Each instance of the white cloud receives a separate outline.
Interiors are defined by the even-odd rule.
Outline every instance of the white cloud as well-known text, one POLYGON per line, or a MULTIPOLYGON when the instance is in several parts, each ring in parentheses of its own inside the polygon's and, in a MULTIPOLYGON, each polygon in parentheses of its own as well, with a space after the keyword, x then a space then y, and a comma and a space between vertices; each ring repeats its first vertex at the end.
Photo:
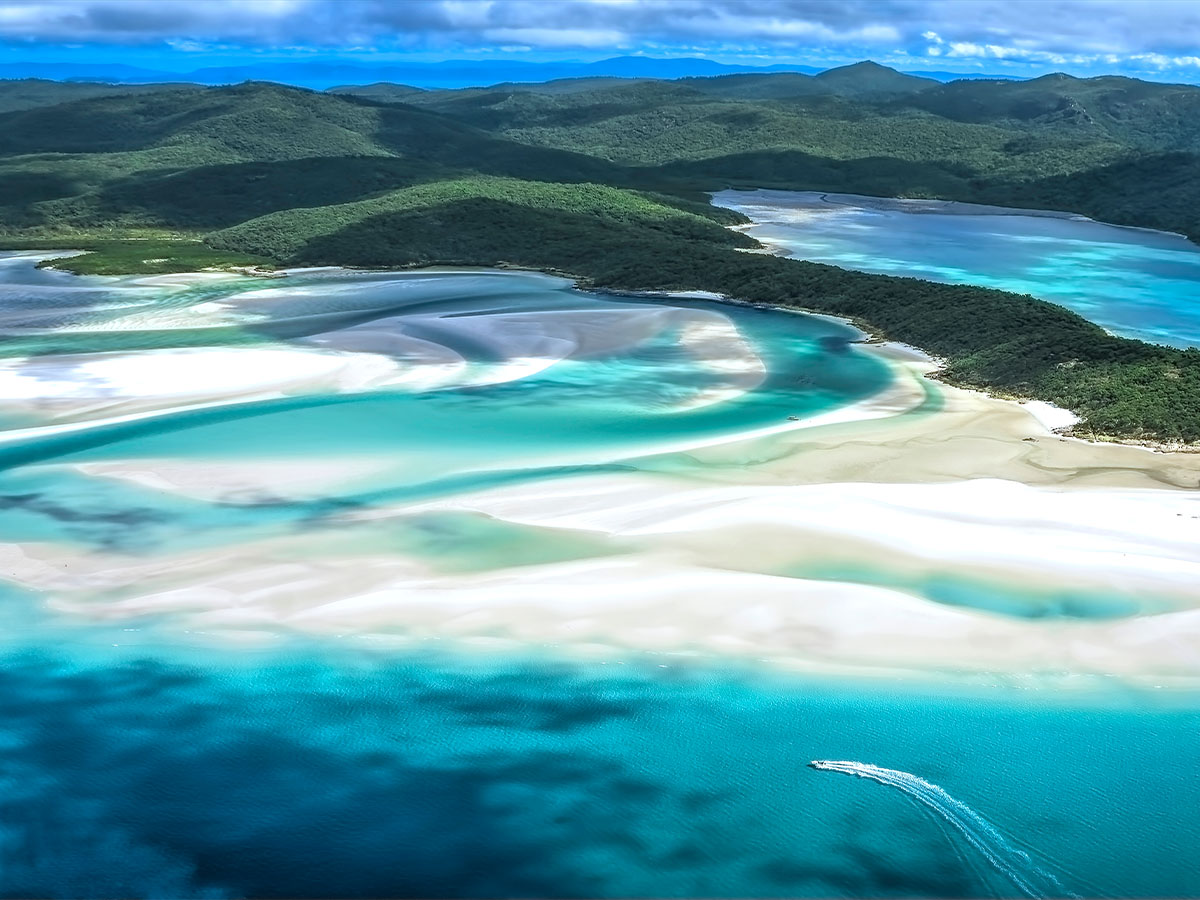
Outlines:
POLYGON ((629 38, 624 32, 612 30, 547 28, 488 28, 481 33, 487 40, 503 43, 517 42, 546 48, 569 47, 594 48, 617 47, 627 42, 629 38))
POLYGON ((986 51, 984 47, 980 45, 968 42, 954 42, 950 44, 948 55, 954 57, 963 57, 982 56, 986 55, 986 51))
POLYGON ((0 0, 0 41, 161 46, 167 43, 194 52, 205 46, 354 48, 372 47, 445 53, 518 46, 546 52, 654 49, 659 55, 739 53, 751 58, 805 54, 813 59, 875 57, 903 62, 934 58, 1047 66, 1067 63, 1129 69, 1195 71, 1200 41, 1200 3, 1169 0, 793 0, 0 0))

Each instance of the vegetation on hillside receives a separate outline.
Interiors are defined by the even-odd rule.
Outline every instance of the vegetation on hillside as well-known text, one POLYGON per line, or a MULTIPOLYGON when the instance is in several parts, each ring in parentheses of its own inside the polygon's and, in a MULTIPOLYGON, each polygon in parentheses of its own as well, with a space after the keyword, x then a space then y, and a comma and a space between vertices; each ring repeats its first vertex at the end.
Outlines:
POLYGON ((38 78, 0 79, 0 114, 9 112, 46 106, 95 97, 157 92, 163 90, 204 90, 200 85, 180 84, 108 84, 89 82, 61 82, 38 78))
MULTIPOLYGON (((274 261, 267 257, 236 250, 216 249, 198 240, 144 237, 135 239, 84 238, 74 241, 70 249, 86 251, 81 255, 48 258, 38 265, 84 275, 165 274, 215 269, 254 268, 273 269, 274 261)), ((62 240, 30 239, 4 239, 4 250, 65 250, 62 240)))
POLYGON ((1124 224, 1139 224, 1200 236, 1200 87, 1155 84, 1117 77, 1078 79, 1059 74, 1029 81, 959 81, 944 85, 918 78, 906 85, 884 76, 891 70, 861 64, 813 77, 789 73, 641 83, 562 96, 507 90, 426 92, 411 102, 512 140, 597 156, 638 169, 643 180, 695 189, 760 186, 801 190, 838 190, 879 195, 925 197, 1061 209, 1124 224), (1164 198, 1157 160, 1170 159, 1175 190, 1164 198), (1106 188, 1119 176, 1120 189, 1111 196, 1106 188))
MULTIPOLYGON (((472 177, 410 187, 368 200, 334 206, 278 212, 208 235, 208 243, 217 249, 242 250, 294 263, 378 266, 454 262, 489 265, 506 261, 504 249, 526 247, 526 236, 506 233, 513 228, 528 226, 540 233, 539 244, 548 255, 556 252, 545 243, 547 229, 581 247, 602 233, 617 232, 627 241, 655 240, 659 235, 716 246, 754 247, 757 243, 741 233, 724 228, 708 218, 648 195, 595 184, 555 184, 494 177, 472 177), (515 209, 519 222, 482 213, 495 209, 515 209)), ((607 245, 594 247, 596 252, 618 250, 607 245)))

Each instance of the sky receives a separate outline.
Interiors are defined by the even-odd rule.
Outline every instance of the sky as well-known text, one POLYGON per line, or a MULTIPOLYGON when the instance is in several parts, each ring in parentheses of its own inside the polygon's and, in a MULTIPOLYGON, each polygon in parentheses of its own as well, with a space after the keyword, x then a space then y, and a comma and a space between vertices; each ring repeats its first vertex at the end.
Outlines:
POLYGON ((1059 71, 1082 76, 1107 73, 1129 74, 1161 81, 1200 82, 1200 2, 1189 0, 705 0, 0 0, 0 62, 112 62, 185 72, 206 66, 299 60, 383 63, 471 59, 592 61, 616 56, 695 57, 742 65, 799 64, 825 67, 869 59, 904 70, 1035 75, 1059 71))

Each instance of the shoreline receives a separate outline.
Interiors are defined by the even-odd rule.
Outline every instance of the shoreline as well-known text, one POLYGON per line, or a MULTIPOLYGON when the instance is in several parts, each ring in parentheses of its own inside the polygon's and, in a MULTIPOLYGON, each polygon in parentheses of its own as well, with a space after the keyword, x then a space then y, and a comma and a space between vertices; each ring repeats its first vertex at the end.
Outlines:
MULTIPOLYGON (((938 371, 945 366, 945 361, 917 346, 895 340, 868 321, 820 312, 806 307, 759 303, 711 291, 676 291, 652 289, 618 289, 595 286, 588 277, 557 270, 501 263, 494 266, 435 265, 404 268, 376 268, 340 266, 294 267, 261 272, 245 269, 180 273, 170 276, 90 276, 105 278, 176 278, 185 282, 189 277, 210 278, 217 275, 279 282, 289 276, 314 273, 443 274, 527 273, 570 282, 576 290, 603 297, 645 299, 701 299, 733 306, 813 316, 853 328, 861 334, 860 346, 893 344, 920 354, 935 367, 924 375, 935 383, 1022 406, 1028 403, 1053 404, 1032 394, 1027 396, 959 385, 938 377, 938 371)), ((1096 446, 1125 446, 1162 454, 1200 454, 1200 442, 1168 442, 1091 432, 1089 436, 1072 428, 1056 432, 1065 438, 1096 446)), ((25 257, 61 251, 6 251, 0 248, 0 255, 11 253, 25 257)), ((788 256, 787 249, 767 243, 761 252, 788 256)), ((757 223, 729 226, 733 230, 757 227, 757 223)), ((1078 420, 1078 415, 1072 410, 1054 407, 1072 415, 1078 420)))
MULTIPOLYGON (((1091 222, 1109 227, 1179 238, 1194 246, 1200 245, 1186 234, 1148 227, 1109 222, 1079 213, 1059 210, 1024 207, 1013 207, 938 198, 920 198, 890 197, 831 191, 801 190, 790 190, 770 188, 745 188, 733 187, 709 193, 710 197, 725 191, 744 193, 808 194, 816 195, 820 201, 831 206, 850 206, 855 204, 874 209, 888 209, 884 204, 894 204, 898 205, 919 204, 941 205, 934 208, 894 210, 916 215, 927 214, 941 214, 971 216, 1022 216, 1091 222), (827 198, 847 198, 852 202, 841 203, 827 198)), ((736 228, 746 226, 730 226, 736 228)))
MULTIPOLYGON (((945 361, 917 346, 895 340, 868 321, 820 312, 806 307, 759 303, 711 291, 676 291, 652 289, 616 289, 596 286, 585 276, 551 269, 527 267, 502 263, 494 266, 476 266, 438 265, 403 268, 374 268, 341 266, 294 267, 265 272, 251 271, 247 269, 177 273, 172 276, 91 276, 117 278, 138 277, 155 278, 174 277, 184 281, 189 277, 210 278, 215 274, 277 282, 289 276, 321 272, 335 274, 339 272, 385 274, 482 274, 527 273, 570 282, 576 290, 603 297, 645 299, 701 299, 733 306, 813 316, 853 328, 863 336, 858 345, 866 347, 882 344, 891 344, 919 354, 934 366, 925 375, 930 381, 959 390, 967 391, 1022 407, 1029 403, 1046 404, 1078 418, 1078 414, 1034 395, 1021 395, 959 385, 938 377, 938 371, 945 366, 945 361)), ((1200 442, 1169 442, 1092 432, 1088 436, 1072 427, 1054 431, 1065 439, 1095 446, 1123 446, 1161 454, 1200 454, 1200 442)), ((6 251, 0 248, 0 255, 11 253, 26 257, 60 251, 6 251)), ((776 245, 764 245, 764 252, 785 251, 776 245)), ((755 227, 757 223, 729 226, 733 230, 755 227)), ((1076 214, 1063 213, 1062 217, 1072 217, 1076 214)))
MULTIPOLYGON (((1023 408, 1036 404, 1049 411, 1051 416, 1062 413, 1075 421, 1069 425, 1059 425, 1049 429, 1056 435, 1092 446, 1126 446, 1157 453, 1200 454, 1200 442, 1179 443, 1145 440, 1093 432, 1090 438, 1074 429, 1074 424, 1082 421, 1075 412, 1032 395, 1025 396, 963 386, 938 376, 947 362, 917 346, 893 339, 869 322, 816 311, 805 307, 758 303, 707 291, 624 291, 590 288, 577 283, 576 287, 581 290, 615 296, 676 299, 696 298, 733 306, 804 315, 822 319, 852 328, 860 333, 861 339, 852 343, 858 346, 868 348, 884 345, 902 349, 918 356, 931 367, 923 376, 935 383, 961 391, 973 393, 998 401, 1014 404, 1023 408)), ((753 226, 730 226, 736 228, 753 226)))
MULTIPOLYGON (((1100 221, 1080 214, 1051 210, 1031 210, 969 203, 965 201, 923 200, 813 191, 789 191, 755 188, 730 188, 726 190, 750 194, 815 194, 824 203, 830 197, 848 198, 867 208, 885 209, 884 204, 922 203, 967 206, 982 211, 941 209, 921 210, 897 210, 912 214, 926 212, 959 215, 980 215, 1029 216, 1090 222, 1110 227, 1178 238, 1195 245, 1186 235, 1138 226, 1119 225, 1100 221)), ((1074 428, 1074 424, 1059 433, 1072 439, 1099 444, 1118 444, 1163 453, 1200 453, 1200 440, 1191 442, 1157 440, 1074 428)), ((1021 403, 1050 403, 1039 396, 964 386, 940 377, 937 372, 930 372, 930 379, 964 390, 974 390, 996 398, 1021 403)), ((757 239, 761 245, 741 252, 760 253, 809 262, 781 242, 757 239)), ((867 335, 866 343, 892 340, 888 334, 868 321, 827 316, 851 325, 867 335)), ((824 315, 806 308, 749 303, 726 297, 722 302, 780 310, 794 309, 812 315, 824 315)), ((727 227, 731 230, 744 232, 770 223, 751 222, 727 227)), ((912 345, 907 345, 924 354, 944 369, 946 361, 912 345)), ((714 206, 735 211, 739 210, 716 203, 717 192, 709 192, 714 206)), ((1064 410, 1075 416, 1076 424, 1083 421, 1074 410, 1064 410)), ((1139 338, 1126 339, 1157 346, 1139 338)), ((1037 298, 1041 302, 1059 306, 1051 301, 1037 298)), ((1107 333, 1119 338, 1123 336, 1105 329, 1107 333)))

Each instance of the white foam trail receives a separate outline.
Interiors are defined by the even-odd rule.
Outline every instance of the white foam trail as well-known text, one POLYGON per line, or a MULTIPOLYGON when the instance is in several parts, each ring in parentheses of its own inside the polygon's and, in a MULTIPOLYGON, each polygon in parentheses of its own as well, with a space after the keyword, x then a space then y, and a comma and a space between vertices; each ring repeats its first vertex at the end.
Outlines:
POLYGON ((959 831, 971 845, 1022 892, 1031 898, 1075 896, 1062 885, 1054 875, 1038 866, 1027 853, 1011 844, 1000 831, 966 804, 953 797, 940 787, 910 773, 853 761, 829 760, 814 760, 809 764, 811 768, 866 778, 897 789, 943 818, 959 831))

